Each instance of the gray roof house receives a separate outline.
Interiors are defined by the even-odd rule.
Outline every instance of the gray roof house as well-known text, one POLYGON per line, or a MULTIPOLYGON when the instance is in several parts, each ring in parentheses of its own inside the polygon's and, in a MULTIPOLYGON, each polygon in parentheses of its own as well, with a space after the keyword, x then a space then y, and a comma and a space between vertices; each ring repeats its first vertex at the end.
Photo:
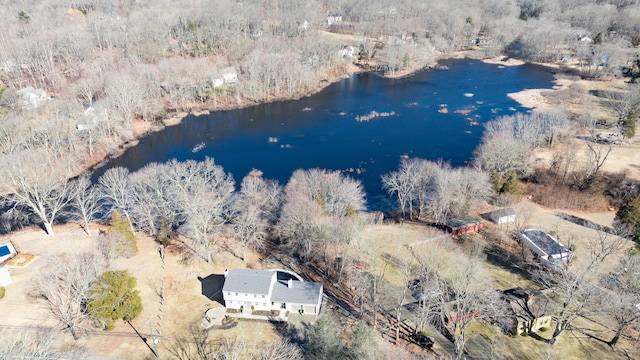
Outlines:
POLYGON ((319 314, 323 292, 322 283, 300 281, 289 278, 279 280, 280 271, 267 270, 232 269, 225 272, 225 278, 222 290, 225 307, 229 310, 239 311, 243 314, 250 314, 256 311, 296 311, 300 313, 315 315, 319 314))

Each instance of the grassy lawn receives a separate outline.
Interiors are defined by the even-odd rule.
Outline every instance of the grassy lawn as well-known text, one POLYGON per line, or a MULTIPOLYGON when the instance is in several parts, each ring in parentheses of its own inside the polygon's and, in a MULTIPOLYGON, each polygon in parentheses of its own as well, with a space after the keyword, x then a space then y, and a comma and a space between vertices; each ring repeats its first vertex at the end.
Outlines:
MULTIPOLYGON (((454 241, 463 247, 469 246, 474 242, 479 242, 485 245, 486 267, 493 279, 496 289, 503 290, 518 287, 540 289, 539 285, 530 279, 525 271, 506 259, 499 249, 492 249, 490 244, 486 244, 480 234, 466 235, 462 238, 448 239, 429 227, 414 224, 369 226, 365 230, 361 246, 374 262, 379 274, 386 262, 385 280, 400 292, 400 287, 405 286, 405 278, 397 265, 399 259, 410 260, 417 265, 414 256, 436 256, 446 264, 456 258, 456 254, 447 249, 440 248, 438 242, 454 241)), ((468 341, 466 348, 470 355, 486 358, 535 359, 547 358, 552 359, 617 359, 630 358, 624 354, 637 354, 637 344, 622 338, 614 350, 602 342, 578 333, 565 331, 554 346, 529 336, 520 336, 514 337, 503 333, 497 328, 481 322, 470 324, 467 331, 468 341)), ((590 329, 603 330, 600 336, 607 341, 612 335, 605 332, 603 326, 583 320, 578 321, 576 325, 584 325, 590 329)), ((582 241, 588 232, 572 224, 563 224, 566 230, 570 229, 583 236, 582 241)), ((544 338, 550 338, 554 328, 550 328, 538 334, 544 338)), ((583 247, 577 256, 588 256, 582 252, 588 250, 583 247)), ((407 303, 413 299, 407 298, 407 303)))
MULTIPOLYGON (((555 345, 551 345, 530 336, 510 336, 503 334, 496 328, 480 322, 476 322, 470 325, 467 332, 468 336, 467 349, 471 355, 492 358, 503 357, 501 358, 526 360, 545 359, 629 359, 625 354, 634 354, 637 350, 628 342, 620 343, 615 350, 603 343, 580 334, 569 332, 563 333, 555 345)), ((538 334, 544 338, 550 338, 554 329, 550 328, 538 334)))

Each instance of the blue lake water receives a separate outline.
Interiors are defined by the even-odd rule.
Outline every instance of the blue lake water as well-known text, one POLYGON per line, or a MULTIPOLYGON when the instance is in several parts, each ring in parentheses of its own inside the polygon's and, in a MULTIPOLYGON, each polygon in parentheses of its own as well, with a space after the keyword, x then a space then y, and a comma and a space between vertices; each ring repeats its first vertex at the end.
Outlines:
POLYGON ((552 88, 554 75, 546 68, 534 65, 499 66, 466 59, 441 61, 449 70, 427 70, 403 79, 386 79, 373 74, 357 74, 329 86, 317 94, 303 99, 264 104, 244 109, 214 112, 207 115, 188 117, 180 124, 149 135, 95 172, 95 177, 113 166, 123 166, 135 171, 151 162, 164 162, 173 158, 202 160, 206 156, 212 157, 239 182, 253 168, 262 170, 265 177, 276 179, 285 185, 294 169, 316 167, 337 170, 355 170, 350 175, 361 180, 371 200, 383 193, 380 184, 380 175, 397 168, 402 155, 436 160, 442 159, 458 167, 469 161, 481 137, 484 123, 498 116, 526 110, 509 98, 506 94, 532 88, 552 88), (366 115, 372 111, 396 113, 388 117, 378 117, 365 122, 357 122, 355 117, 366 115), (192 149, 202 142, 205 146, 195 153, 192 149), (268 142, 270 138, 277 138, 278 142, 268 142), (441 110, 446 104, 447 114, 441 110))

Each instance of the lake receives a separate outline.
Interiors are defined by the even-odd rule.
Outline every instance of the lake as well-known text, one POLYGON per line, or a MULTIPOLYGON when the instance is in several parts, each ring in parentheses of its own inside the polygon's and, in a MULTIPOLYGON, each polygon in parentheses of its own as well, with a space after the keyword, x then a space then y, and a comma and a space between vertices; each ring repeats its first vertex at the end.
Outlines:
POLYGON ((500 66, 467 59, 441 61, 449 70, 426 70, 402 79, 386 79, 374 74, 357 74, 329 86, 317 94, 303 99, 270 103, 237 110, 213 112, 207 115, 188 117, 176 126, 171 126, 142 138, 137 146, 127 149, 120 157, 110 160, 93 175, 98 176, 110 167, 123 166, 135 171, 152 162, 164 162, 173 158, 202 160, 209 155, 227 171, 232 173, 237 183, 253 168, 262 170, 266 178, 276 179, 285 185, 294 169, 314 167, 345 171, 363 182, 371 206, 382 194, 380 175, 397 168, 401 156, 419 157, 434 160, 442 159, 458 167, 470 160, 481 137, 484 123, 496 117, 527 110, 509 98, 506 94, 532 88, 552 88, 554 75, 547 69, 538 65, 500 66), (373 111, 387 116, 373 117, 367 121, 358 121, 373 111))

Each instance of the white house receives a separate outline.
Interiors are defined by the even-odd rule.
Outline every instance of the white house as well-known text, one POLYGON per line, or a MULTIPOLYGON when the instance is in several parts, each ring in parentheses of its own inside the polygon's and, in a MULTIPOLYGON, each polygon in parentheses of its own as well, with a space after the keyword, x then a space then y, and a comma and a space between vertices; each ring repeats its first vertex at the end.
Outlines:
POLYGON ((234 67, 228 67, 219 71, 218 75, 211 80, 212 87, 216 88, 221 87, 226 84, 231 84, 237 82, 238 78, 237 73, 234 67))
POLYGON ((341 23, 342 21, 342 17, 340 14, 336 13, 332 13, 328 12, 327 15, 327 24, 330 26, 334 24, 341 23))
POLYGON ((315 315, 319 314, 322 298, 322 283, 308 282, 290 279, 284 280, 278 280, 279 271, 240 269, 232 269, 225 272, 225 279, 222 291, 226 309, 235 309, 240 310, 244 313, 250 313, 255 310, 265 311, 278 310, 284 310, 302 312, 315 315))
POLYGON ((0 287, 1 285, 3 287, 8 285, 12 282, 10 274, 8 268, 4 266, 0 266, 0 287))
POLYGON ((235 83, 238 79, 237 73, 234 67, 229 67, 222 70, 221 71, 222 76, 225 84, 235 83))
POLYGON ((98 101, 93 104, 87 107, 84 112, 83 115, 78 118, 76 126, 77 130, 81 131, 85 131, 94 129, 101 123, 108 121, 108 112, 107 108, 102 101, 98 101))
POLYGON ((510 208, 506 208, 489 212, 488 216, 493 222, 499 225, 506 223, 515 222, 516 218, 516 213, 514 209, 510 208))
POLYGON ((355 51, 354 47, 349 45, 344 45, 339 51, 339 57, 345 59, 343 58, 348 58, 350 59, 354 57, 355 51))
POLYGON ((51 96, 47 94, 46 90, 40 89, 35 89, 30 86, 19 90, 15 92, 19 99, 19 103, 23 109, 33 109, 37 108, 42 105, 47 101, 51 100, 51 96))
POLYGON ((562 261, 568 260, 572 257, 572 252, 551 235, 543 231, 535 229, 526 229, 519 234, 519 238, 523 243, 526 246, 539 256, 541 264, 553 268, 557 268, 561 265, 562 261))

